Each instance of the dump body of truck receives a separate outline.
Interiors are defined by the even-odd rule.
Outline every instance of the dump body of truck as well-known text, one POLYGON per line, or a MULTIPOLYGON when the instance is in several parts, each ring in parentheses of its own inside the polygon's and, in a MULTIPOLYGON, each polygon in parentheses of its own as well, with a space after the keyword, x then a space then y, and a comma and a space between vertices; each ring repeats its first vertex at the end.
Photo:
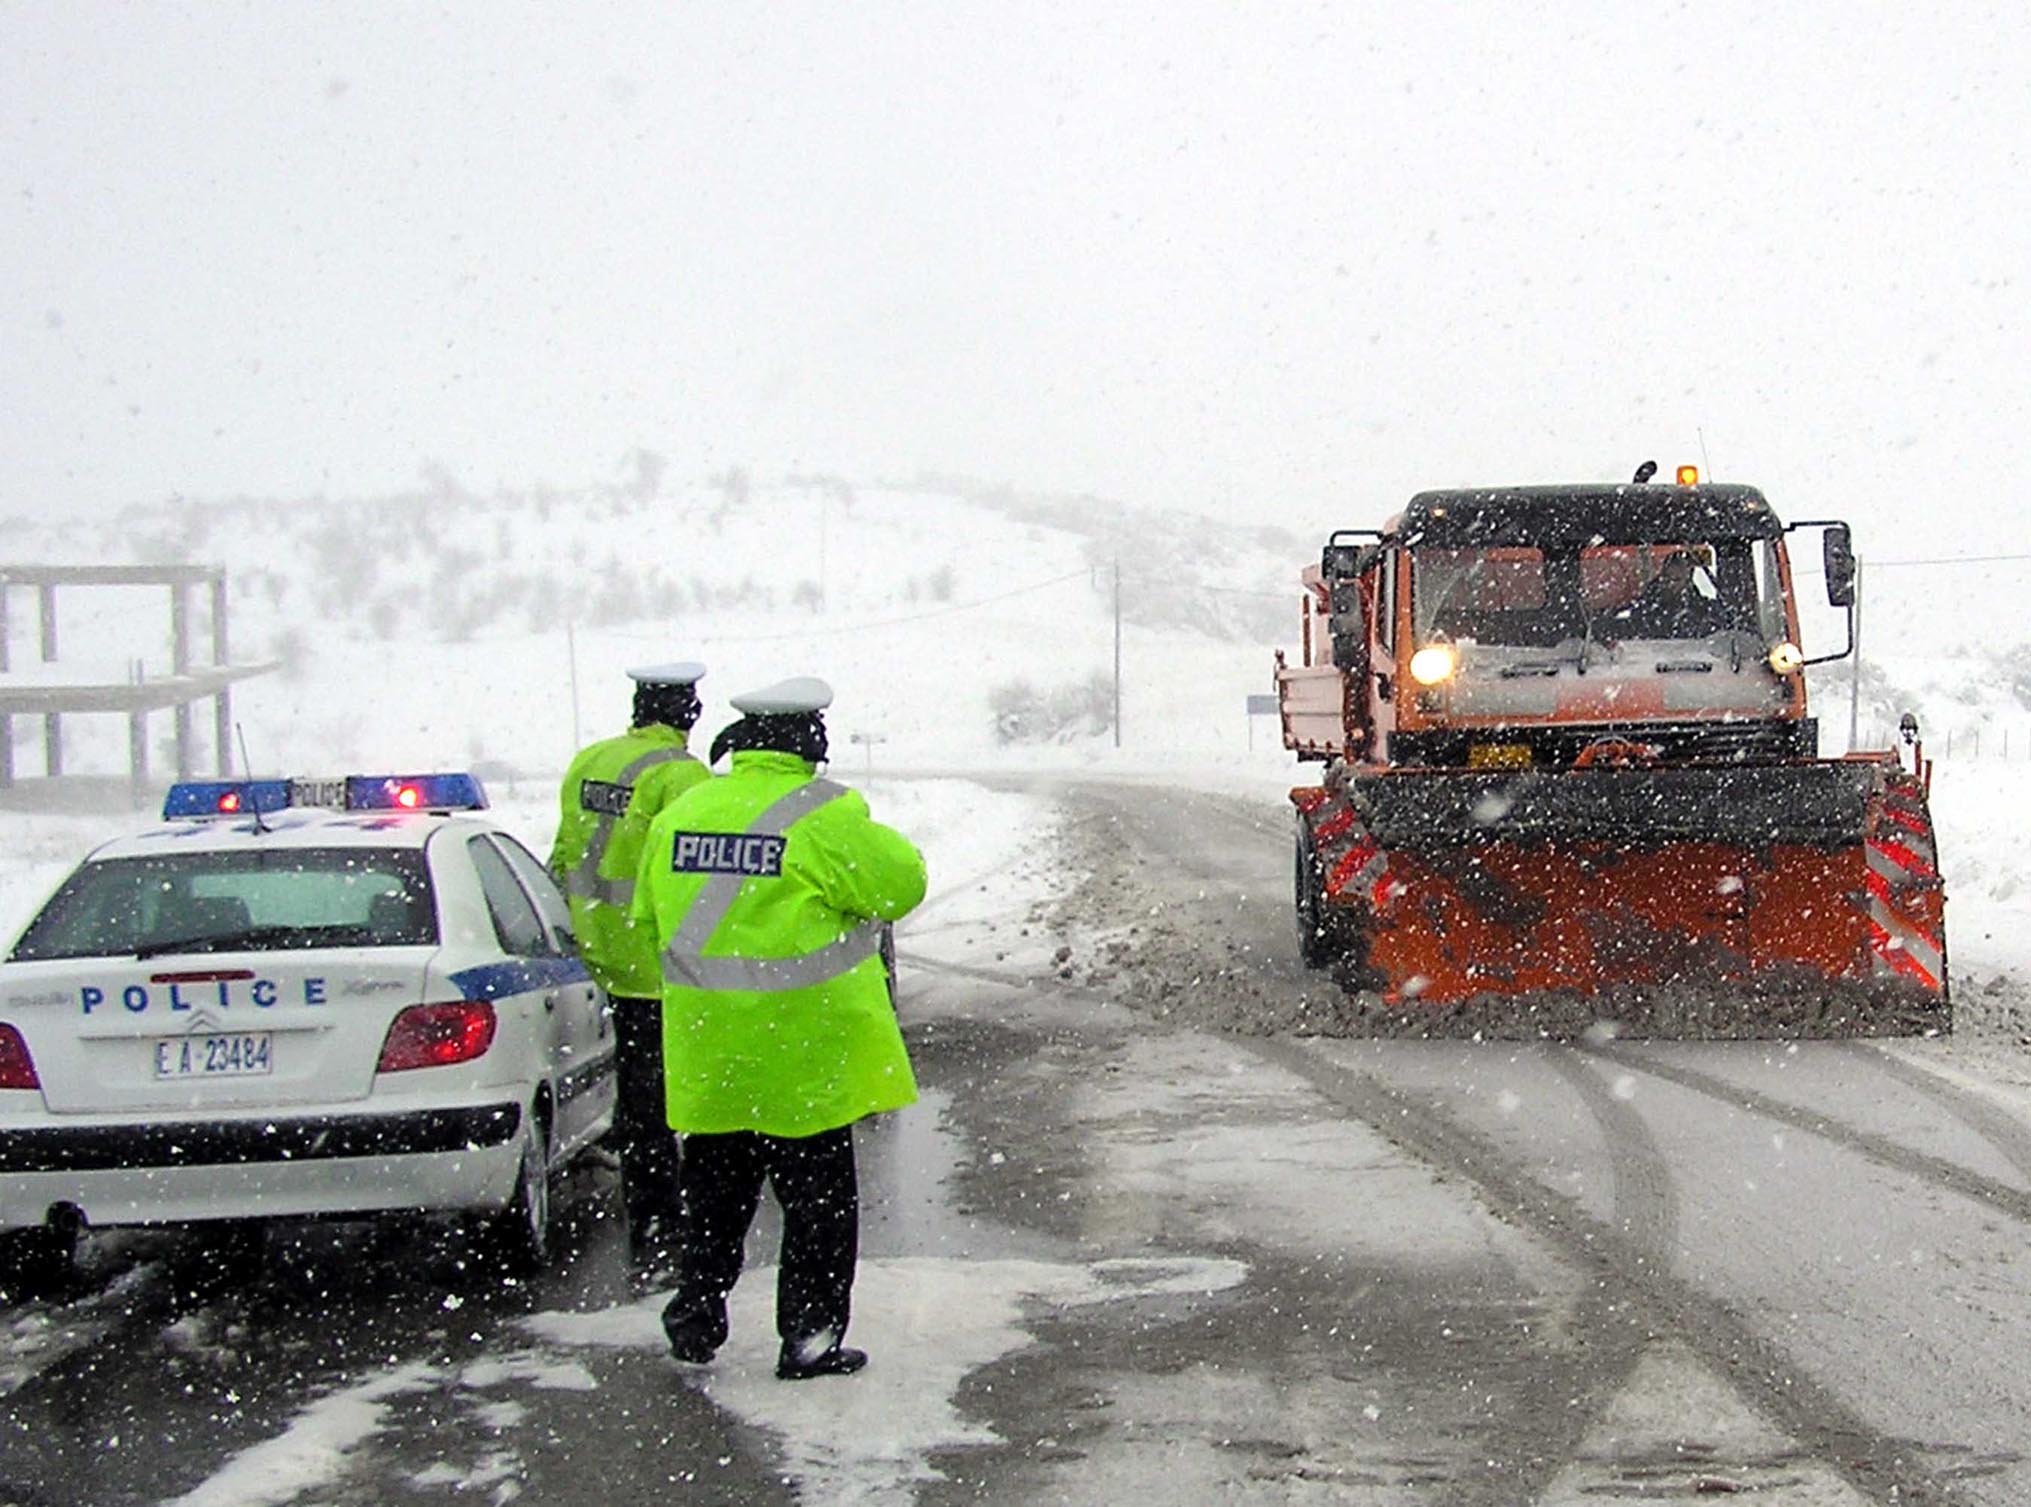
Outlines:
MULTIPOLYGON (((1325 767, 1322 783, 1292 791, 1297 817, 1296 898, 1302 954, 1407 1015, 1553 1033, 1606 1017, 1658 1034, 1863 1034, 1943 1030, 1949 1021, 1941 887, 1922 750, 1818 758, 1784 527, 1755 488, 1687 484, 1518 488, 1420 494, 1382 530, 1333 536, 1305 583, 1301 662, 1277 664, 1286 746, 1325 767)), ((1850 607, 1853 569, 1844 524, 1806 524, 1822 530, 1830 601, 1850 607)))

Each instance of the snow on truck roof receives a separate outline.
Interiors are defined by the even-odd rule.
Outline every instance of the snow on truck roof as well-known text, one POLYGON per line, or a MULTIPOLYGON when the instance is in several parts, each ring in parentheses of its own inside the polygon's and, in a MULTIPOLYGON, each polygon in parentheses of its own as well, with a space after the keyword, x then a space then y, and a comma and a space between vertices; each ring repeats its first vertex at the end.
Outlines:
POLYGON ((1404 543, 1449 546, 1573 545, 1775 538, 1785 530, 1759 489, 1745 485, 1708 483, 1688 486, 1656 484, 1526 486, 1429 491, 1416 494, 1386 529, 1389 536, 1404 543))

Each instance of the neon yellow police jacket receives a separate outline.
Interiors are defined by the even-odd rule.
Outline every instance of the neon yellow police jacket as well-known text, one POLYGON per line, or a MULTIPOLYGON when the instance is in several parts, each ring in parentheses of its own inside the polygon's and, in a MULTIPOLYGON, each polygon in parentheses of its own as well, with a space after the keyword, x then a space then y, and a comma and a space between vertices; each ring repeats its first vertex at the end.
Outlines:
POLYGON ((633 915, 655 929, 663 968, 664 1061, 670 1125, 684 1134, 753 1130, 781 1137, 808 1137, 915 1101, 917 1089, 888 991, 886 969, 879 952, 881 924, 901 918, 923 900, 927 881, 924 859, 907 837, 873 820, 861 794, 814 776, 813 764, 788 752, 735 751, 728 774, 688 790, 655 818, 644 846, 633 915))
POLYGON ((683 791, 711 777, 708 768, 688 752, 686 734, 667 725, 648 725, 588 746, 575 756, 560 787, 560 821, 549 864, 567 894, 575 931, 589 972, 612 995, 652 999, 661 994, 661 972, 654 935, 630 915, 642 847, 654 817, 683 791))

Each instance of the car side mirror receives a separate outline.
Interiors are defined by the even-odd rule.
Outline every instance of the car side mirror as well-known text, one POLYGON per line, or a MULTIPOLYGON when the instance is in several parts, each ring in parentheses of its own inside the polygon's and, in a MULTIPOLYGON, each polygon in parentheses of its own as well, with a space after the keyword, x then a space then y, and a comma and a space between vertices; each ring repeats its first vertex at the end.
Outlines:
POLYGON ((1857 562, 1853 553, 1849 528, 1844 522, 1826 525, 1823 535, 1824 570, 1829 604, 1838 607, 1852 607, 1856 597, 1857 562))

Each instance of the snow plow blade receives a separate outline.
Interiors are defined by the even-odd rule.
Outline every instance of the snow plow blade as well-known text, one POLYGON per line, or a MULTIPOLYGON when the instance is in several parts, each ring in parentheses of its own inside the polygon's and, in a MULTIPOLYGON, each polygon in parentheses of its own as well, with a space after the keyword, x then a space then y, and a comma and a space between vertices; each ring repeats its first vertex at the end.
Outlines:
POLYGON ((1310 880, 1321 932, 1332 935, 1342 979, 1365 992, 1354 1013, 1375 1033, 1569 1037, 1604 1025, 1635 1036, 1708 1038, 1933 1034, 1950 1029, 1941 883, 1924 786, 1888 755, 1777 764, 1499 771, 1398 768, 1353 774, 1329 786, 1299 790, 1301 888, 1310 880))

